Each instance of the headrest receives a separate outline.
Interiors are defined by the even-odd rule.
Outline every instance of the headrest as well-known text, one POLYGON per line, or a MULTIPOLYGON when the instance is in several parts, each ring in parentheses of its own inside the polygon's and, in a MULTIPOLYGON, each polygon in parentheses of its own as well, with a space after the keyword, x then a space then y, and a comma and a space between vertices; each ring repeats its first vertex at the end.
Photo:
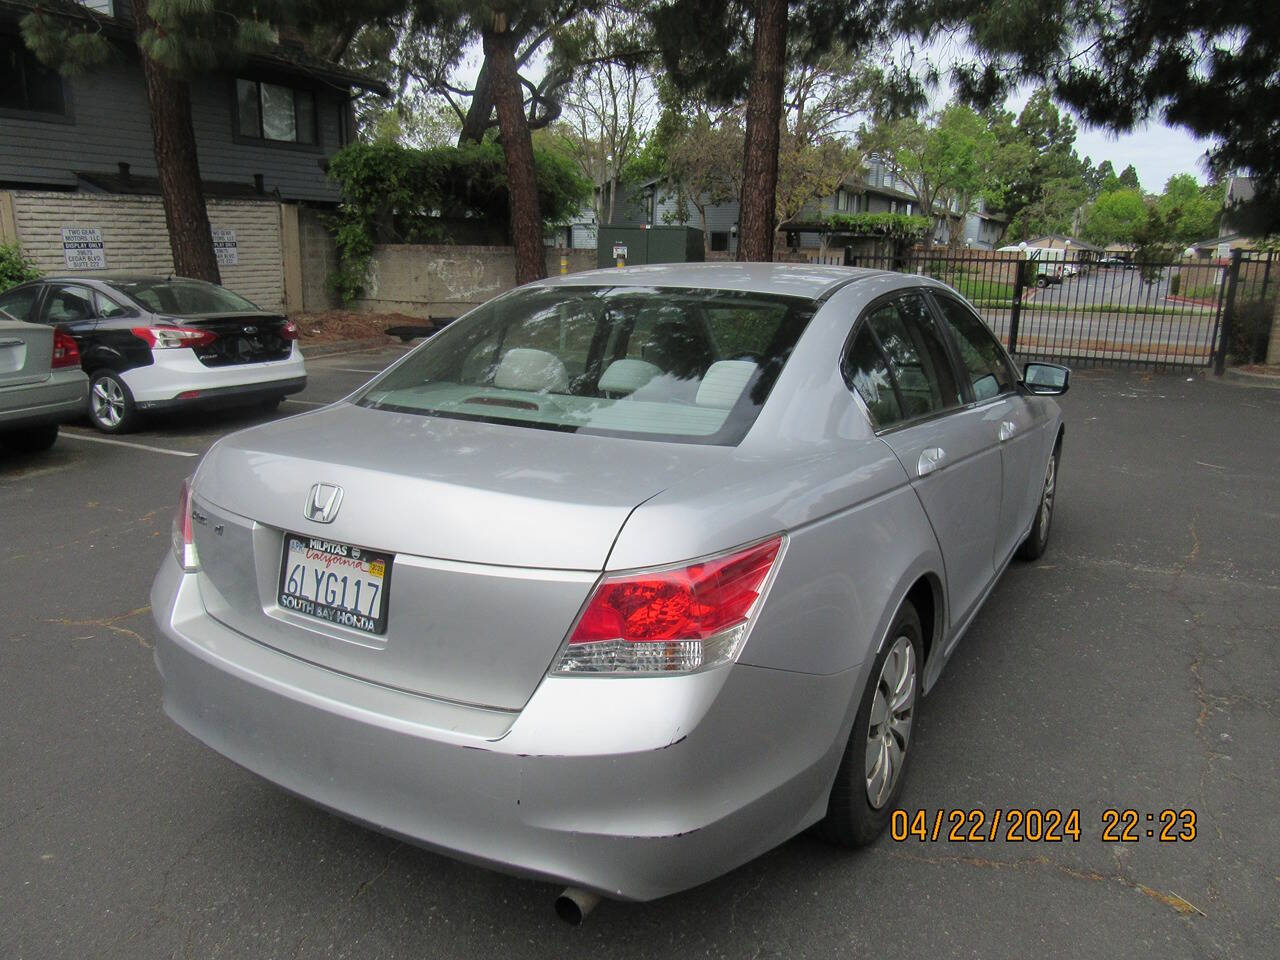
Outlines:
POLYGON ((643 360, 631 358, 624 358, 612 362, 605 370, 599 381, 599 390, 606 393, 629 394, 643 386, 655 377, 661 375, 662 371, 658 366, 643 360))
POLYGON ((742 392, 755 373, 757 366, 754 362, 745 360, 724 360, 713 363, 708 369, 700 385, 696 395, 696 405, 729 409, 736 403, 742 392))
POLYGON ((549 352, 528 348, 512 348, 504 354, 494 375, 494 386, 502 388, 538 392, 566 392, 568 388, 568 377, 566 368, 561 360, 549 352))

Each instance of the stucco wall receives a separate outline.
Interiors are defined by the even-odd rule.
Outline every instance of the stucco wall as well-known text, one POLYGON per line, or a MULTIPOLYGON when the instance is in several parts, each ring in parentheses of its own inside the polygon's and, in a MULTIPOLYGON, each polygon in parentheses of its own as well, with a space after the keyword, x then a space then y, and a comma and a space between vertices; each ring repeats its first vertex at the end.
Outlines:
MULTIPOLYGON (((454 317, 516 286, 513 250, 508 246, 404 245, 377 245, 366 286, 365 296, 355 302, 354 309, 370 312, 399 312, 414 316, 454 317)), ((549 275, 559 274, 562 255, 568 257, 568 272, 577 272, 596 268, 596 251, 547 248, 547 270, 549 275)))
MULTIPOLYGON (((101 231, 107 271, 169 275, 173 268, 162 202, 159 197, 53 192, 13 191, 10 195, 18 240, 24 252, 44 274, 67 274, 61 230, 65 227, 90 227, 101 231)), ((265 309, 283 309, 284 293, 279 204, 273 201, 208 201, 208 209, 212 228, 235 230, 239 264, 221 266, 222 283, 265 309)))

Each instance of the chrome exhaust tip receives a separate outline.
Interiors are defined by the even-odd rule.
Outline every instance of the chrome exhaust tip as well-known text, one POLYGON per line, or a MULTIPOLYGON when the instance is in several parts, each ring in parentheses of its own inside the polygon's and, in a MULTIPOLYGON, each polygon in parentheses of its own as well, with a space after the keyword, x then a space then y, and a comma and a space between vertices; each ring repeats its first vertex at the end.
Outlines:
POLYGON ((599 895, 578 888, 568 887, 555 900, 555 910, 560 919, 574 926, 580 925, 588 914, 594 909, 601 899, 599 895))

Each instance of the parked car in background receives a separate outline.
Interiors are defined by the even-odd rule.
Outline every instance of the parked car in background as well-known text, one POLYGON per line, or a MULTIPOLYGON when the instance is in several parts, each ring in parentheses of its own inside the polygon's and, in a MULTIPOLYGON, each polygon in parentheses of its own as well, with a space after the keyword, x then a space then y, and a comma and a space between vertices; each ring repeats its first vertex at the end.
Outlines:
POLYGON ((285 396, 305 388, 305 365, 297 343, 297 328, 286 316, 263 310, 244 298, 218 285, 185 278, 145 276, 79 276, 44 278, 0 293, 0 308, 19 318, 62 330, 74 338, 91 385, 87 410, 93 425, 105 433, 127 433, 144 412, 181 408, 279 403, 285 396))
POLYGON ((867 844, 883 830, 901 792, 919 704, 1012 556, 1039 557, 1050 536, 1064 419, 1051 396, 1067 390, 1066 368, 1029 363, 1021 374, 974 309, 948 286, 928 278, 881 271, 788 264, 694 263, 592 271, 525 285, 455 321, 342 403, 224 437, 181 491, 172 547, 151 590, 165 709, 180 726, 238 763, 329 809, 464 859, 569 885, 557 909, 577 920, 598 895, 645 901, 703 883, 814 825, 838 844, 867 844))
POLYGON ((84 410, 88 381, 80 366, 80 357, 75 340, 63 331, 21 321, 0 310, 0 445, 16 452, 37 452, 50 448, 57 439, 59 424, 80 416, 84 410))
POLYGON ((1126 263, 1125 259, 1115 256, 1105 256, 1098 259, 1097 265, 1102 268, 1123 267, 1126 263))

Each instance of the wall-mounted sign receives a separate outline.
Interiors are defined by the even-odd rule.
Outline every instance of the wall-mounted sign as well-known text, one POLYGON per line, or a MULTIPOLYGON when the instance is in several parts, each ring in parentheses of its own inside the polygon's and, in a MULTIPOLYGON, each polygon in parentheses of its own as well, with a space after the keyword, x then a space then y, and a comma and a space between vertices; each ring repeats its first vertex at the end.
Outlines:
POLYGON ((84 227, 63 227, 61 231, 65 265, 71 270, 97 270, 106 269, 107 265, 103 241, 100 229, 84 227))
POLYGON ((238 249, 236 233, 234 229, 223 229, 213 228, 212 232, 213 244, 217 261, 220 266, 238 265, 238 249))

